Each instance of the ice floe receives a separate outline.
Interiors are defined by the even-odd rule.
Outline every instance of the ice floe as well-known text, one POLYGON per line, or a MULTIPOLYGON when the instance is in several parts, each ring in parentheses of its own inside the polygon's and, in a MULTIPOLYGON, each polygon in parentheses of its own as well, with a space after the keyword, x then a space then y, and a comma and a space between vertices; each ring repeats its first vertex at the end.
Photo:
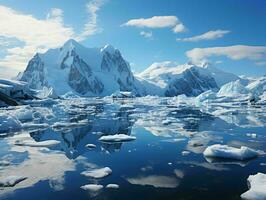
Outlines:
POLYGON ((99 139, 100 141, 105 142, 123 142, 135 140, 137 138, 134 136, 132 136, 124 134, 114 134, 116 135, 111 135, 101 136, 99 139))
POLYGON ((119 187, 119 185, 117 184, 109 184, 105 186, 107 187, 105 188, 118 189, 119 187))
POLYGON ((21 123, 15 118, 11 116, 5 115, 7 114, 1 114, 0 112, 0 132, 4 132, 20 130, 21 128, 21 123))
POLYGON ((91 192, 96 192, 102 189, 103 189, 103 185, 97 184, 86 184, 88 185, 81 186, 81 189, 90 191, 91 192))
POLYGON ((266 174, 260 173, 258 173, 254 175, 250 175, 247 180, 248 181, 249 189, 249 190, 242 194, 241 197, 241 198, 249 200, 265 200, 266 198, 266 174))
POLYGON ((83 175, 87 177, 99 179, 99 178, 103 178, 111 174, 112 172, 112 170, 108 167, 103 167, 105 168, 94 169, 88 170, 81 173, 83 175))
POLYGON ((87 144, 86 147, 90 149, 96 148, 96 145, 94 144, 87 144))
POLYGON ((28 178, 23 176, 17 176, 14 175, 10 176, 4 177, 0 179, 0 187, 12 187, 19 183, 20 182, 24 181, 24 180, 28 178))
POLYGON ((216 144, 208 147, 207 147, 203 153, 205 157, 210 157, 225 158, 230 159, 243 160, 250 159, 256 157, 262 153, 259 151, 254 150, 250 148, 243 146, 239 148, 231 147, 227 145, 216 144))

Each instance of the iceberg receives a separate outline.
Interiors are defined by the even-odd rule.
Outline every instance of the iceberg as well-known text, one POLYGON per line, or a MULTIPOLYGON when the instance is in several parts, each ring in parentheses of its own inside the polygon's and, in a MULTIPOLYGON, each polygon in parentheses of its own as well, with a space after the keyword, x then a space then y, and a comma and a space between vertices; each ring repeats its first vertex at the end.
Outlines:
POLYGON ((86 184, 88 185, 81 186, 81 189, 90 191, 91 192, 96 192, 102 189, 103 187, 103 185, 95 184, 86 184))
POLYGON ((135 140, 136 138, 135 136, 131 136, 123 134, 116 134, 114 135, 108 135, 100 137, 99 140, 103 142, 123 142, 135 140))
POLYGON ((236 97, 240 95, 248 94, 249 93, 248 89, 247 89, 241 84, 240 80, 236 80, 238 81, 230 82, 222 86, 217 94, 218 97, 236 97))
POLYGON ((259 154, 260 156, 260 152, 247 147, 243 146, 240 148, 231 147, 226 145, 216 144, 208 147, 207 147, 203 153, 205 157, 212 157, 223 158, 240 160, 244 160, 253 158, 258 156, 259 154))
POLYGON ((17 118, 10 116, 9 115, 0 113, 0 132, 16 131, 21 129, 21 124, 17 119, 17 118))
POLYGON ((266 174, 260 173, 258 173, 254 175, 250 175, 247 180, 248 181, 249 189, 249 190, 242 194, 241 197, 241 198, 249 200, 265 200, 266 198, 266 174))
POLYGON ((107 187, 105 188, 118 189, 119 187, 119 185, 117 184, 109 184, 105 186, 107 187))
POLYGON ((81 175, 85 175, 84 176, 98 179, 103 178, 111 174, 112 172, 112 170, 108 167, 103 167, 105 168, 95 169, 94 169, 82 172, 81 175))

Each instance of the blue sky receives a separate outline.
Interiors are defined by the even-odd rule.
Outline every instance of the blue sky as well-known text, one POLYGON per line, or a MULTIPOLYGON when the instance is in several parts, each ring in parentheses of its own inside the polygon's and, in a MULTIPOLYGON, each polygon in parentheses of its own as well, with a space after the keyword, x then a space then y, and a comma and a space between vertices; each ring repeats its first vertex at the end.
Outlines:
POLYGON ((26 63, 36 51, 43 52, 49 48, 55 48, 62 45, 65 40, 74 37, 87 47, 100 47, 106 44, 111 44, 122 52, 124 58, 130 62, 133 70, 139 73, 154 62, 171 61, 182 64, 191 60, 196 63, 206 61, 211 62, 219 68, 239 75, 258 76, 266 74, 266 0, 225 0, 221 1, 215 0, 138 0, 131 1, 121 0, 77 0, 73 1, 59 0, 1 0, 0 5, 0 76, 7 77, 15 75, 26 67, 26 63), (176 33, 172 30, 177 26, 176 33))

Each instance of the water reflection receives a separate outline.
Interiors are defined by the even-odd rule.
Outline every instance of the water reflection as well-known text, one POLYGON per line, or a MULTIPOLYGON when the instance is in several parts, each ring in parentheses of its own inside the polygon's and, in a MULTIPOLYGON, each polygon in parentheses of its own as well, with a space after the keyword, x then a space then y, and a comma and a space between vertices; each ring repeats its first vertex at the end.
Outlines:
MULTIPOLYGON (((205 178, 211 174, 219 179, 225 179, 220 173, 226 173, 230 176, 234 176, 237 170, 242 170, 243 177, 261 169, 260 162, 266 162, 265 158, 241 162, 204 158, 202 153, 208 145, 215 143, 222 143, 239 146, 244 145, 264 150, 266 149, 264 129, 266 122, 265 112, 262 108, 246 107, 237 107, 233 105, 226 111, 222 105, 203 108, 183 104, 177 105, 167 99, 154 98, 152 102, 145 102, 142 98, 134 100, 115 101, 108 99, 82 99, 62 100, 43 105, 39 104, 31 104, 33 119, 21 121, 23 129, 19 132, 10 132, 0 135, 1 158, 0 167, 0 179, 13 175, 22 175, 28 178, 13 187, 2 188, 0 198, 19 199, 21 193, 28 191, 35 195, 35 190, 46 192, 53 191, 49 199, 68 199, 64 192, 71 191, 81 199, 88 199, 88 192, 81 191, 80 186, 87 184, 101 184, 105 186, 110 183, 120 184, 120 189, 117 189, 116 193, 128 199, 138 199, 135 195, 130 196, 122 191, 132 189, 132 194, 151 195, 156 188, 170 189, 158 192, 163 196, 169 194, 165 191, 181 189, 185 187, 189 192, 195 175, 198 182, 203 182, 205 187, 212 187, 215 183, 205 178), (94 180, 81 176, 81 172, 98 166, 102 167, 109 166, 113 172, 107 179, 94 180), (112 143, 100 142, 99 138, 104 135, 114 135, 117 134, 136 135, 136 141, 126 143, 120 142, 112 143), (52 140, 60 143, 52 146, 35 147, 28 145, 21 146, 15 145, 21 142, 30 140, 37 143, 52 140), (251 132, 256 134, 255 142, 251 142, 250 138, 245 135, 251 132), (94 144, 95 148, 87 148, 86 144, 94 144), (47 124, 46 128, 37 124, 47 124), (185 150, 188 154, 182 154, 185 150), (62 198, 56 198, 60 194, 62 198)), ((96 195, 100 199, 118 199, 113 196, 114 192, 109 193, 106 188, 96 195)), ((238 191, 243 190, 243 185, 236 184, 238 191)), ((175 200, 180 197, 175 193, 175 200)), ((231 195, 237 196, 238 194, 231 192, 231 195)), ((241 177, 237 177, 239 182, 241 177)), ((90 197, 95 198, 95 194, 90 197)))

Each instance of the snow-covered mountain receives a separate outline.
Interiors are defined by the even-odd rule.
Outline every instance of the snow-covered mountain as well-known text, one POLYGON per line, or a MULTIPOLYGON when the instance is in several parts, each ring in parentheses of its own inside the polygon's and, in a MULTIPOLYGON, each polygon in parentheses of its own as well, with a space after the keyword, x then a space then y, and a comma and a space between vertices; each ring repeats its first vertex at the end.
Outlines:
POLYGON ((176 65, 169 62, 157 63, 153 64, 140 74, 134 76, 128 63, 122 56, 119 50, 109 45, 102 48, 87 48, 73 40, 68 40, 61 48, 48 50, 46 53, 42 54, 37 53, 29 62, 25 71, 18 76, 19 80, 27 82, 30 88, 39 90, 45 88, 45 91, 53 91, 53 95, 62 95, 69 92, 84 96, 105 96, 110 95, 118 91, 129 91, 141 96, 146 95, 171 96, 176 96, 182 94, 189 96, 196 96, 208 90, 218 91, 220 87, 226 83, 241 79, 233 74, 224 72, 208 64, 197 66, 192 64, 176 65))
POLYGON ((147 90, 149 94, 155 91, 160 95, 165 96, 176 96, 182 94, 189 96, 196 96, 208 90, 217 90, 224 84, 228 82, 240 79, 239 77, 235 75, 230 73, 224 72, 208 64, 204 64, 200 66, 197 66, 189 63, 182 65, 177 65, 173 63, 169 62, 163 62, 161 63, 155 63, 138 75, 142 79, 149 81, 150 84, 157 86, 157 90, 152 90, 150 93, 148 88, 147 90))
POLYGON ((102 48, 87 48, 72 40, 68 40, 61 48, 48 50, 46 53, 42 54, 37 53, 29 62, 25 71, 19 75, 19 79, 23 81, 28 82, 30 87, 34 89, 41 89, 44 87, 53 88, 56 94, 61 95, 71 91, 80 95, 93 96, 102 96, 109 95, 116 91, 134 91, 138 93, 136 86, 136 81, 130 69, 128 62, 124 60, 120 52, 116 49, 109 45, 102 48))

